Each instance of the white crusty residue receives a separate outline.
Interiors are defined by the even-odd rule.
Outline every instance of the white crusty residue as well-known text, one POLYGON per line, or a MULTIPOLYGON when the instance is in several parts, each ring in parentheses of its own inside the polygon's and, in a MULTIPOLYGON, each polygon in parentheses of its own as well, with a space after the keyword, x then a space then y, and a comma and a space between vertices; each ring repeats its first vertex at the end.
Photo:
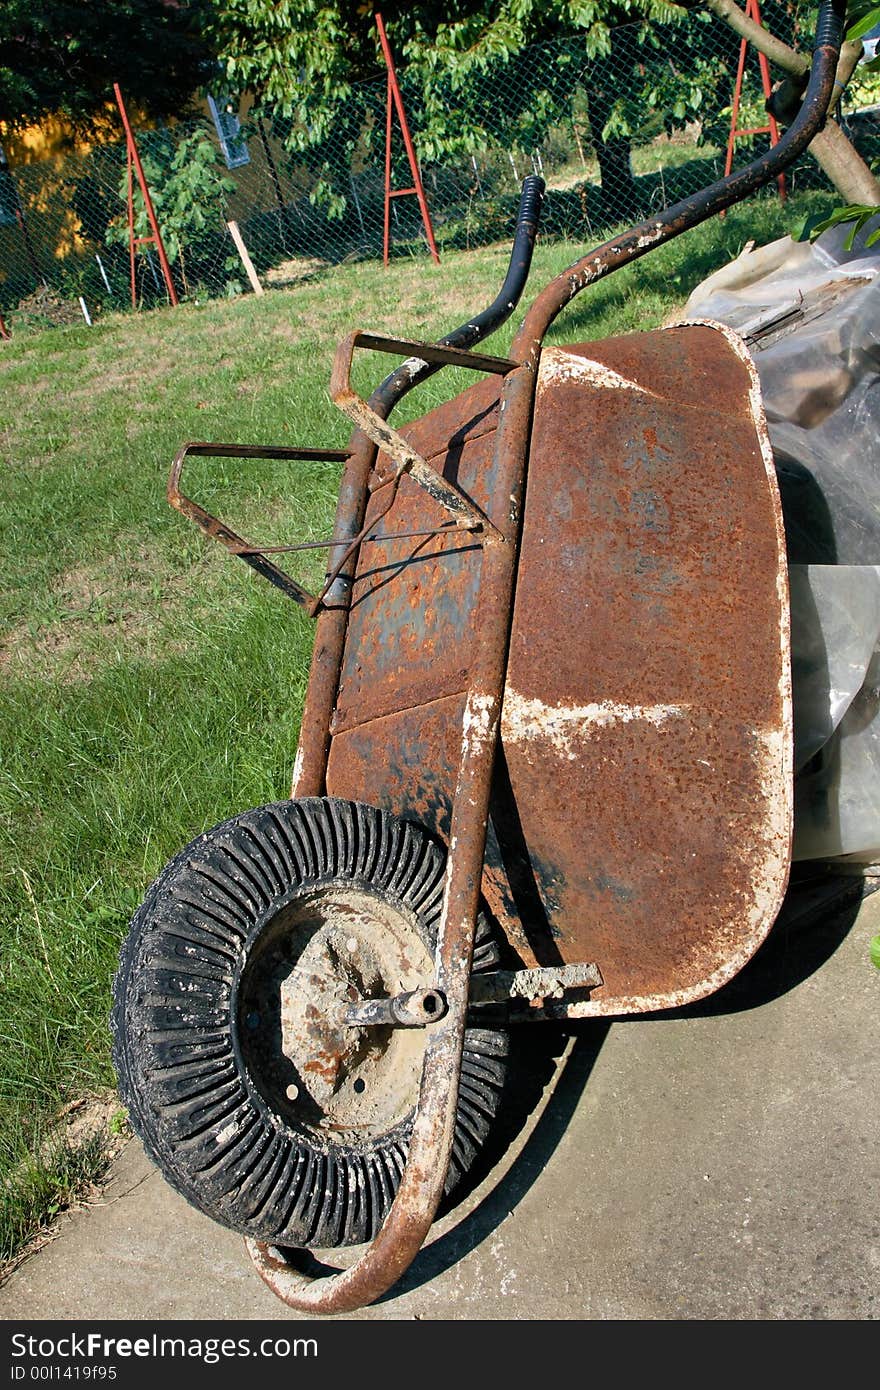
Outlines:
POLYGON ((536 740, 549 743, 569 760, 575 760, 581 753, 583 741, 590 738, 598 729, 639 721, 658 727, 671 720, 686 717, 690 707, 683 704, 657 704, 645 706, 606 701, 577 706, 550 706, 538 699, 527 698, 508 688, 505 693, 501 722, 502 738, 512 743, 536 740))
POLYGON ((639 384, 597 361, 557 348, 550 347, 542 352, 538 386, 539 393, 560 381, 573 381, 603 389, 628 390, 648 395, 654 394, 639 384))
MULTIPOLYGON (((779 906, 775 894, 780 876, 787 870, 791 842, 793 813, 791 788, 793 778, 792 742, 783 721, 780 726, 756 730, 760 785, 765 807, 763 828, 766 838, 765 851, 759 875, 760 882, 769 884, 770 899, 779 906)), ((768 909, 758 889, 756 896, 759 920, 764 921, 768 909)))
POLYGON ((401 371, 405 373, 411 380, 421 372, 428 364, 425 360, 418 357, 409 357, 401 364, 401 371))
POLYGON ((645 249, 657 243, 661 238, 663 234, 663 226, 658 224, 653 230, 640 236, 637 240, 636 244, 639 249, 645 249))
POLYGON ((462 730, 465 756, 472 753, 479 754, 495 733, 496 721, 493 717, 493 709, 495 702, 492 696, 471 692, 468 697, 464 713, 462 730))
POLYGON ((215 1135, 215 1144, 222 1145, 234 1138, 237 1132, 237 1126, 235 1122, 231 1122, 215 1135))
POLYGON ((291 795, 296 798, 299 781, 302 773, 304 761, 304 748, 300 744, 296 752, 292 776, 291 795))

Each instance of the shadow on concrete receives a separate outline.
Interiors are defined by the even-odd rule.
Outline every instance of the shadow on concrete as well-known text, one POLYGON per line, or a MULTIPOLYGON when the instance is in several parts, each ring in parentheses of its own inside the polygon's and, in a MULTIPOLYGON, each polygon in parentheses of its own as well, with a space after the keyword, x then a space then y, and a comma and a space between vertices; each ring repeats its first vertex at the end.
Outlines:
MULTIPOLYGON (((604 1019, 590 1022, 575 1040, 535 1127, 508 1168, 500 1174, 496 1185, 451 1229, 421 1250, 407 1271, 377 1303, 386 1303, 417 1289, 460 1262, 469 1253, 482 1244, 522 1200, 545 1167, 564 1134, 586 1086, 610 1026, 604 1019)), ((512 1030, 507 1093, 490 1137, 468 1175, 467 1186, 456 1191, 454 1203, 443 1202, 437 1220, 454 1212, 499 1163, 525 1126, 547 1088, 570 1037, 570 1027, 548 1024, 540 1026, 524 1025, 512 1030)), ((312 1277, 328 1276, 340 1268, 307 1250, 285 1252, 296 1269, 312 1277)))
MULTIPOLYGON (((460 1261, 489 1236, 516 1207, 546 1165, 563 1136, 584 1091, 611 1025, 609 1020, 590 1020, 570 1025, 523 1026, 514 1031, 509 1075, 522 1101, 507 1113, 508 1133, 501 1132, 472 1177, 471 1190, 499 1160, 498 1146, 510 1144, 536 1104, 569 1037, 574 1035, 573 1047, 538 1122, 519 1155, 491 1192, 460 1223, 421 1252, 408 1271, 381 1302, 416 1289, 460 1261)), ((810 866, 795 870, 781 911, 763 946, 730 983, 707 999, 683 1008, 632 1017, 641 1023, 655 1019, 719 1016, 756 1008, 790 991, 820 968, 839 948, 852 926, 867 890, 862 879, 818 873, 810 866)))
MULTIPOLYGON (((575 1040, 539 1120, 510 1167, 477 1206, 454 1227, 421 1251, 406 1273, 379 1302, 392 1300, 425 1284, 460 1261, 487 1238, 519 1204, 544 1169, 564 1134, 585 1089, 611 1024, 603 1020, 591 1021, 575 1040)), ((549 1025, 523 1025, 513 1031, 510 1064, 511 1082, 521 1100, 527 1098, 533 1110, 569 1037, 571 1030, 549 1025)), ((481 1155, 481 1174, 473 1173, 472 1190, 499 1159, 498 1148, 507 1145, 520 1133, 526 1119, 522 1103, 509 1109, 494 1144, 481 1155)))

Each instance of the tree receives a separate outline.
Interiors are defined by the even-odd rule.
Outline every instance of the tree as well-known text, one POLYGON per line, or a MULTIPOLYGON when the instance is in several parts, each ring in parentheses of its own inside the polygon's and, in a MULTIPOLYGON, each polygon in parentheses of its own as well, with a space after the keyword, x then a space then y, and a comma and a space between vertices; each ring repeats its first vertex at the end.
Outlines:
MULTIPOLYGON (((142 165, 170 264, 178 261, 185 294, 190 294, 190 281, 210 280, 219 268, 227 272, 239 269, 238 257, 225 254, 224 215, 228 198, 237 185, 218 165, 216 145, 206 126, 197 125, 181 140, 175 140, 167 130, 148 132, 149 138, 141 141, 142 165)), ((133 190, 135 236, 149 239, 151 228, 140 187, 133 190)), ((111 219, 105 233, 108 244, 129 245, 127 209, 111 219)), ((128 170, 120 175, 118 190, 120 203, 125 207, 128 196, 128 170)))
POLYGON ((112 96, 113 82, 118 81, 129 101, 153 118, 181 114, 217 66, 208 36, 205 15, 211 0, 94 0, 4 0, 0 8, 0 119, 10 127, 26 125, 53 113, 62 113, 78 129, 91 126, 112 96))
MULTIPOLYGON (((588 67, 586 78, 591 135, 599 164, 607 220, 629 220, 641 211, 630 163, 630 137, 653 111, 668 132, 728 102, 745 17, 734 0, 512 0, 490 6, 486 0, 450 0, 442 7, 388 0, 380 8, 410 94, 409 114, 423 159, 437 162, 459 153, 473 154, 486 139, 508 148, 535 149, 548 126, 570 115, 577 77, 585 64, 547 70, 535 64, 533 45, 571 35, 588 67)), ((267 110, 286 118, 289 144, 311 168, 320 197, 339 214, 344 206, 344 190, 335 184, 327 137, 353 153, 364 136, 353 98, 356 83, 382 72, 372 4, 357 0, 227 0, 208 14, 209 32, 234 86, 255 92, 267 110)), ((770 56, 788 71, 804 72, 811 59, 796 48, 805 7, 794 0, 764 0, 765 19, 779 37, 770 56)), ((831 123, 818 139, 816 155, 832 179, 861 162, 839 128, 831 123)), ((858 42, 848 45, 840 76, 845 79, 862 51, 858 42)))
MULTIPOLYGON (((407 86, 417 97, 408 108, 422 157, 429 161, 477 150, 486 137, 524 149, 535 148, 547 126, 570 110, 578 69, 547 71, 523 55, 528 46, 574 35, 589 66, 590 127, 600 166, 607 213, 621 219, 637 212, 637 191, 630 167, 630 135, 651 96, 669 83, 668 62, 658 25, 680 24, 687 11, 668 0, 512 0, 490 7, 485 0, 452 0, 442 8, 390 0, 380 7, 407 86), (634 29, 619 28, 628 21, 637 21, 634 29)), ((235 88, 255 92, 265 108, 288 119, 290 145, 321 165, 321 146, 332 130, 336 138, 352 117, 351 100, 355 83, 382 71, 372 6, 353 0, 227 0, 210 18, 210 33, 235 88)), ((686 73, 680 73, 675 100, 681 123, 696 113, 709 83, 719 80, 716 68, 696 51, 686 73)), ((345 135, 353 147, 360 135, 353 124, 345 135)), ((325 187, 332 182, 329 164, 323 169, 325 187)))

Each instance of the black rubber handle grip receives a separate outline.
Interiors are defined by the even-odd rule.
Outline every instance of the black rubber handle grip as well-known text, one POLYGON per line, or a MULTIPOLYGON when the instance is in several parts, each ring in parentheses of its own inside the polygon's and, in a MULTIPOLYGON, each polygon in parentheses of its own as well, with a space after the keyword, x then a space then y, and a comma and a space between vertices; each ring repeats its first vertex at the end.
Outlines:
POLYGON ((845 0, 830 0, 830 2, 822 5, 818 16, 814 47, 818 47, 828 44, 839 49, 843 37, 847 5, 845 0))

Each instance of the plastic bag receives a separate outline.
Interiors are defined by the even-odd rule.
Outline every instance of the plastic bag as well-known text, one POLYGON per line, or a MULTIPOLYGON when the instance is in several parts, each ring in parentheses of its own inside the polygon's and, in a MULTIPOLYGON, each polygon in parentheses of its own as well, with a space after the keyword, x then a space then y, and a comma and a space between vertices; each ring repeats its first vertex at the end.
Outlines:
POLYGON ((848 857, 866 862, 880 858, 880 276, 880 245, 865 250, 865 239, 880 222, 880 215, 867 225, 849 252, 844 249, 848 228, 833 228, 811 245, 785 239, 745 253, 701 284, 690 297, 683 317, 720 320, 738 330, 750 348, 759 374, 782 500, 791 590, 793 708, 795 739, 795 859, 848 857))

